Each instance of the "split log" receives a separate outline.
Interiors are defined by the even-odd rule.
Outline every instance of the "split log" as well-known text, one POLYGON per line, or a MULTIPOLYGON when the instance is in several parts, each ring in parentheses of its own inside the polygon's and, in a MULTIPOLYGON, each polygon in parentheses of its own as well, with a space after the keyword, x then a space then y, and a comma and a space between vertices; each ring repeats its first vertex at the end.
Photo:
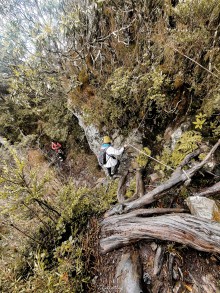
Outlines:
POLYGON ((136 172, 136 188, 135 192, 131 198, 127 199, 125 199, 126 189, 126 183, 128 172, 125 173, 124 176, 122 176, 119 182, 117 192, 117 198, 119 203, 128 202, 132 201, 144 195, 144 185, 141 171, 139 168, 136 172))
POLYGON ((198 193, 194 193, 193 195, 196 196, 203 196, 207 197, 215 195, 219 195, 220 197, 220 182, 217 183, 210 187, 198 193))
POLYGON ((117 222, 115 218, 113 225, 111 221, 109 224, 105 223, 102 227, 102 238, 100 242, 102 252, 105 253, 111 250, 142 240, 148 240, 157 239, 176 242, 187 245, 201 251, 220 253, 220 224, 216 222, 200 218, 187 214, 172 214, 170 215, 166 215, 148 218, 132 217, 122 220, 119 218, 117 222))
POLYGON ((141 261, 138 253, 137 251, 135 252, 127 253, 123 255, 122 256, 121 260, 118 265, 116 270, 116 274, 117 286, 120 292, 123 293, 143 293, 142 284, 141 285, 142 270, 141 261))
POLYGON ((163 264, 164 255, 165 251, 165 246, 159 246, 157 249, 155 256, 154 262, 154 266, 153 273, 155 275, 159 275, 163 264))
MULTIPOLYGON (((185 171, 181 169, 181 163, 180 165, 173 173, 170 179, 165 182, 140 198, 131 202, 127 203, 123 203, 123 204, 124 205, 117 209, 121 212, 125 213, 133 209, 137 209, 142 207, 146 205, 148 205, 164 196, 165 193, 172 188, 178 185, 190 180, 197 171, 198 171, 205 165, 216 150, 220 144, 220 138, 218 141, 213 147, 207 155, 203 161, 197 164, 188 170, 185 171)), ((111 215, 114 213, 110 210, 106 215, 111 215)), ((183 159, 187 162, 189 160, 183 159)))
POLYGON ((168 276, 170 285, 173 287, 173 266, 175 255, 172 253, 169 254, 168 263, 168 276))

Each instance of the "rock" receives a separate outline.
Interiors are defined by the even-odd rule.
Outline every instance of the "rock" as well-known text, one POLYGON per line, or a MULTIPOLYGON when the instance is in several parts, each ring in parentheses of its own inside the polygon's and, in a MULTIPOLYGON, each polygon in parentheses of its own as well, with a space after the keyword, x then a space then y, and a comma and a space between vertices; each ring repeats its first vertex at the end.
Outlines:
POLYGON ((181 127, 177 128, 171 135, 171 142, 172 140, 171 145, 171 149, 174 150, 174 148, 177 142, 180 138, 182 136, 183 132, 181 127))
POLYGON ((217 162, 214 157, 213 155, 210 160, 203 166, 203 170, 207 171, 208 172, 212 172, 214 170, 218 163, 217 162))
POLYGON ((170 140, 172 133, 172 129, 173 128, 169 127, 165 130, 164 135, 164 139, 166 142, 170 141, 170 140))
POLYGON ((71 111, 74 115, 78 118, 79 124, 83 129, 91 150, 93 151, 96 156, 98 155, 101 143, 102 143, 102 138, 100 133, 98 129, 93 125, 92 124, 88 125, 84 122, 84 119, 83 114, 71 111))
POLYGON ((151 275, 150 277, 149 273, 145 272, 143 275, 143 280, 145 284, 150 285, 151 283, 151 275))
POLYGON ((199 196, 191 196, 186 199, 186 203, 190 210, 191 214, 195 215, 199 217, 217 221, 220 222, 220 209, 214 200, 205 197, 199 196))
POLYGON ((100 186, 104 186, 108 185, 108 179, 107 181, 106 177, 102 177, 104 178, 99 178, 96 182, 95 184, 95 188, 99 188, 100 186))
POLYGON ((184 122, 186 123, 183 123, 176 129, 175 130, 170 127, 167 128, 164 133, 164 138, 166 142, 169 142, 170 140, 170 144, 171 150, 173 150, 176 144, 176 143, 180 138, 184 132, 188 129, 190 125, 189 122, 184 122))
POLYGON ((157 173, 153 173, 149 175, 150 179, 150 182, 153 183, 156 181, 157 181, 161 178, 160 177, 157 173))

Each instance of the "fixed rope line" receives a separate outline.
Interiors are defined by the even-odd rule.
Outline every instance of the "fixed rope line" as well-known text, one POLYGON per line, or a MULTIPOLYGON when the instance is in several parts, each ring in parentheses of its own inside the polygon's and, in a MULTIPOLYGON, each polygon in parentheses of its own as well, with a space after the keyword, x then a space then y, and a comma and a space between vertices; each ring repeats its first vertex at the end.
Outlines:
POLYGON ((130 146, 139 152, 150 158, 155 161, 159 163, 172 170, 174 171, 176 170, 171 167, 163 163, 149 155, 142 151, 130 144, 126 144, 130 146))
POLYGON ((181 55, 193 62, 199 66, 203 69, 205 70, 212 75, 217 78, 220 79, 220 78, 219 76, 215 74, 207 68, 205 67, 195 60, 186 55, 179 50, 173 46, 167 46, 177 52, 181 55))
MULTIPOLYGON (((128 143, 127 145, 131 146, 133 148, 138 151, 138 152, 143 154, 148 157, 162 165, 174 171, 176 170, 171 167, 165 164, 151 156, 140 150, 132 145, 128 143)), ((186 172, 184 171, 186 170, 181 169, 188 179, 190 179, 190 178, 186 172)))

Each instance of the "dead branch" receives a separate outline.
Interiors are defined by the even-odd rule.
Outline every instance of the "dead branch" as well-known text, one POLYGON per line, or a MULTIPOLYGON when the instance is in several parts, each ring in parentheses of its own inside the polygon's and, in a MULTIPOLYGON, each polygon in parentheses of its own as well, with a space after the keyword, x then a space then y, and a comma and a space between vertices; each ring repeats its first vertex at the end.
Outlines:
POLYGON ((138 293, 143 292, 141 282, 142 273, 142 269, 140 257, 138 252, 136 251, 132 251, 130 252, 122 255, 121 259, 118 265, 117 264, 116 273, 117 287, 120 288, 120 292, 127 292, 138 293))
POLYGON ((144 194, 144 184, 141 171, 139 168, 136 173, 136 188, 135 195, 139 197, 142 197, 144 194))
POLYGON ((159 275, 163 264, 164 254, 165 250, 165 246, 158 246, 158 247, 156 251, 154 262, 154 266, 153 273, 155 275, 159 275))
POLYGON ((112 224, 116 224, 116 222, 122 220, 129 219, 133 217, 146 217, 158 214, 178 213, 186 212, 186 210, 182 208, 154 208, 150 209, 140 209, 133 211, 132 212, 120 215, 116 215, 109 217, 105 218, 102 222, 102 225, 106 225, 105 224, 109 225, 110 223, 112 224))
POLYGON ((131 198, 125 199, 126 187, 126 181, 128 173, 129 172, 126 172, 119 182, 117 194, 117 198, 119 203, 128 202, 130 202, 138 198, 138 197, 142 197, 144 194, 144 184, 141 171, 139 168, 136 172, 136 188, 135 192, 131 198))
POLYGON ((188 164, 191 160, 193 158, 199 155, 201 151, 202 150, 198 149, 194 151, 194 152, 187 155, 186 156, 179 166, 180 167, 182 168, 183 167, 188 164))
POLYGON ((198 193, 195 193, 192 195, 197 196, 203 196, 207 197, 215 195, 220 195, 220 182, 217 183, 210 187, 198 193))

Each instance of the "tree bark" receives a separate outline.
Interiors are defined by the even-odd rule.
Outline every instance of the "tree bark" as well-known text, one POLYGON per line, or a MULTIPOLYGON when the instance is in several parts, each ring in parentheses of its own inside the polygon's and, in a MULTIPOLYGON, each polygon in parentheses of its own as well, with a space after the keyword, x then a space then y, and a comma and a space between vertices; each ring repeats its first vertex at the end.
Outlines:
POLYGON ((121 203, 125 201, 126 187, 126 181, 128 173, 127 171, 122 178, 121 176, 121 179, 119 180, 117 192, 117 198, 119 203, 121 203))
POLYGON ((102 222, 102 225, 106 225, 115 224, 119 221, 129 219, 135 217, 145 217, 154 215, 159 214, 178 213, 186 212, 186 210, 182 208, 154 208, 150 209, 140 209, 132 211, 132 212, 120 215, 114 215, 110 217, 105 218, 102 222))
POLYGON ((136 187, 135 196, 141 197, 144 195, 145 187, 144 189, 144 184, 142 176, 142 173, 140 169, 138 169, 136 173, 136 187))
POLYGON ((188 245, 198 250, 209 252, 215 252, 220 253, 220 225, 219 223, 196 217, 188 214, 173 214, 169 215, 146 218, 133 216, 125 219, 118 218, 118 220, 114 219, 114 224, 110 221, 109 223, 104 220, 102 228, 102 238, 100 242, 102 252, 105 253, 114 249, 142 240, 148 240, 157 239, 176 242, 188 245))

